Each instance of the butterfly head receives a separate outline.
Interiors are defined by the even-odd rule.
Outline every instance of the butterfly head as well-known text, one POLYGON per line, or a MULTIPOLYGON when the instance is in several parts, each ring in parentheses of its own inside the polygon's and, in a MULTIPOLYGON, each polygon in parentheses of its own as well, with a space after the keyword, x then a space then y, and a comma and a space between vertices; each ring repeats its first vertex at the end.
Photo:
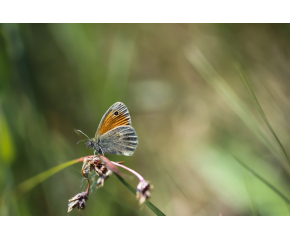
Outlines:
POLYGON ((85 143, 86 148, 91 149, 89 148, 93 148, 97 153, 98 151, 98 154, 104 155, 104 153, 101 147, 95 139, 90 139, 89 141, 85 143))
MULTIPOLYGON (((90 149, 91 148, 92 148, 100 154, 104 155, 104 153, 101 147, 98 143, 98 141, 94 138, 91 139, 85 134, 80 130, 76 130, 81 133, 88 138, 89 141, 85 143, 86 148, 90 149)), ((78 144, 80 142, 79 140, 78 144)), ((83 141, 82 139, 81 141, 83 141)))
POLYGON ((86 148, 91 149, 89 148, 94 148, 94 141, 90 139, 89 141, 85 143, 86 148))

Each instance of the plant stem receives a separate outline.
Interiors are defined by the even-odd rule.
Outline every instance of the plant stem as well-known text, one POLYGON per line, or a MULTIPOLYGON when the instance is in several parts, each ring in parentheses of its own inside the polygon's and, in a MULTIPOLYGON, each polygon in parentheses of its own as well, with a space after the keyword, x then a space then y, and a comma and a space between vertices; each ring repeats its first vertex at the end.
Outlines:
POLYGON ((111 161, 113 164, 119 167, 121 167, 125 169, 135 175, 139 180, 140 181, 144 181, 144 179, 140 174, 133 170, 121 164, 111 161))
POLYGON ((57 166, 52 168, 37 175, 25 181, 18 185, 17 190, 22 194, 23 194, 29 191, 36 186, 55 174, 60 171, 80 161, 79 159, 75 159, 57 166))

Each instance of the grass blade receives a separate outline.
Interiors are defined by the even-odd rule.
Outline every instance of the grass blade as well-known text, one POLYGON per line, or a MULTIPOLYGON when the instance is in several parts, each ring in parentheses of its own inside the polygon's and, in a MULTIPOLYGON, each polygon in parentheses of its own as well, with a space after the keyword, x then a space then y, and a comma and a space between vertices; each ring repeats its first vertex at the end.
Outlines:
POLYGON ((248 166, 240 160, 234 156, 233 156, 236 161, 241 165, 255 176, 261 181, 265 184, 271 189, 279 196, 288 204, 290 205, 290 200, 282 193, 275 187, 262 177, 253 170, 248 166))
POLYGON ((17 189, 21 194, 25 193, 29 191, 33 188, 58 172, 80 161, 77 159, 76 159, 68 162, 66 162, 50 169, 39 174, 25 181, 18 185, 17 189))
POLYGON ((274 131, 267 118, 259 102, 250 85, 241 67, 239 66, 238 66, 242 80, 250 94, 254 101, 257 107, 259 112, 268 128, 278 143, 283 152, 284 155, 289 164, 290 164, 290 161, 288 156, 286 152, 279 139, 274 131))
POLYGON ((223 77, 221 77, 218 73, 208 61, 202 53, 198 48, 189 48, 187 52, 185 53, 188 60, 197 71, 214 89, 225 101, 231 108, 240 118, 245 124, 271 152, 275 156, 279 159, 281 156, 280 149, 278 149, 276 142, 267 136, 264 129, 259 122, 253 115, 240 98, 226 81, 223 77))

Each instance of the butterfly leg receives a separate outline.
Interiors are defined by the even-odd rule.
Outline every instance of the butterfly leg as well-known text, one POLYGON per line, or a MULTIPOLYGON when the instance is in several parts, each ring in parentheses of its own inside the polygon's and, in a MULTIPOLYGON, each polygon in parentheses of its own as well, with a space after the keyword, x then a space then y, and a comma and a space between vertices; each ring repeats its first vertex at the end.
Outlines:
POLYGON ((104 156, 104 153, 101 147, 99 145, 100 149, 100 154, 104 156))

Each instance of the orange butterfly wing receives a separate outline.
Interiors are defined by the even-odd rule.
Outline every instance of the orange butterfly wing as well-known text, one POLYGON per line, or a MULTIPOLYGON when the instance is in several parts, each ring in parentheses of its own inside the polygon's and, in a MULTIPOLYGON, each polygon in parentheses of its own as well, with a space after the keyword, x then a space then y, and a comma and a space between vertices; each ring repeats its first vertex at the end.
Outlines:
POLYGON ((127 108, 124 103, 118 102, 117 102, 111 106, 104 115, 100 123, 95 136, 97 138, 107 132, 119 126, 129 125, 130 127, 131 123, 131 120, 129 112, 127 108))

